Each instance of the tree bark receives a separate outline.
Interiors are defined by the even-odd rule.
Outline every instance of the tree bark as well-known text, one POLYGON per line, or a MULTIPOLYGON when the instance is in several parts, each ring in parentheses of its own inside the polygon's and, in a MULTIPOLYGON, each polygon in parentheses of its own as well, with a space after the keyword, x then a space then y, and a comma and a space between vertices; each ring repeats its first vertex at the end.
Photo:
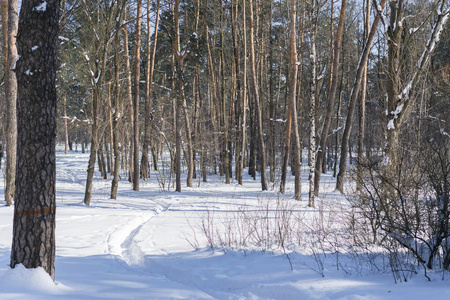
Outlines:
POLYGON ((156 50, 158 34, 159 21, 160 5, 160 0, 157 0, 156 6, 157 10, 155 18, 154 34, 154 38, 152 48, 150 42, 151 38, 150 21, 150 1, 147 1, 147 28, 148 32, 147 37, 147 55, 146 78, 145 112, 144 138, 143 145, 141 165, 141 174, 143 179, 146 180, 149 176, 149 146, 150 142, 151 122, 151 111, 152 103, 151 99, 152 87, 153 74, 155 62, 156 50))
MULTIPOLYGON (((123 44, 124 50, 125 69, 126 77, 126 90, 129 119, 131 130, 134 130, 134 126, 135 118, 134 120, 133 101, 131 73, 128 43, 127 15, 126 9, 125 7, 123 24, 124 40, 123 44)), ((129 159, 128 163, 129 169, 129 181, 133 184, 134 174, 134 144, 132 141, 130 144, 129 159)))
MULTIPOLYGON (((311 88, 310 103, 309 120, 310 124, 309 145, 309 188, 308 207, 314 207, 314 201, 315 196, 314 191, 315 173, 319 172, 320 174, 321 164, 317 170, 316 167, 315 161, 316 157, 316 96, 317 83, 316 70, 316 42, 318 15, 318 9, 315 4, 312 5, 311 18, 312 22, 311 27, 310 45, 311 51, 310 55, 311 65, 311 88)), ((316 3, 313 0, 312 3, 316 3)))
MULTIPOLYGON (((358 145, 358 149, 357 180, 357 190, 361 192, 362 188, 363 172, 362 165, 364 161, 364 150, 365 128, 365 116, 367 81, 367 71, 368 65, 366 61, 364 68, 362 83, 361 97, 359 113, 359 128, 358 145)), ((365 15, 365 20, 364 31, 365 33, 364 40, 367 39, 367 36, 370 29, 370 0, 366 0, 365 15)))
POLYGON ((253 0, 249 0, 249 10, 250 42, 250 67, 252 82, 252 89, 255 106, 255 110, 257 125, 258 135, 259 153, 260 163, 261 183, 262 191, 267 190, 266 168, 266 164, 265 149, 263 127, 262 114, 262 110, 258 86, 258 82, 256 70, 255 52, 254 29, 254 25, 253 0))
POLYGON ((63 102, 64 108, 63 106, 64 112, 64 130, 65 144, 65 148, 64 153, 67 154, 68 154, 69 146, 68 127, 66 105, 66 96, 65 94, 61 97, 63 97, 63 102))
POLYGON ((17 135, 17 83, 16 74, 14 68, 16 64, 17 55, 16 38, 18 27, 18 0, 8 0, 8 31, 7 38, 8 44, 6 78, 6 109, 7 113, 6 140, 6 176, 5 199, 7 207, 13 203, 16 186, 16 175, 17 135))
POLYGON ((181 171, 181 126, 180 121, 182 108, 183 110, 185 124, 187 151, 188 156, 187 159, 188 164, 187 185, 188 187, 192 187, 193 169, 193 154, 191 130, 190 125, 186 101, 184 93, 183 82, 183 75, 184 59, 187 53, 181 53, 179 25, 179 0, 174 0, 174 10, 175 36, 172 46, 173 57, 175 61, 176 87, 176 93, 177 97, 176 102, 176 131, 177 139, 176 143, 177 151, 177 163, 176 161, 177 169, 177 191, 181 193, 181 186, 178 182, 180 181, 181 171))
POLYGON ((120 57, 119 59, 120 51, 120 36, 118 33, 115 38, 115 49, 114 58, 115 62, 114 67, 114 105, 114 112, 112 120, 112 134, 113 141, 112 146, 112 150, 114 157, 114 164, 112 177, 111 192, 110 199, 116 199, 117 197, 118 186, 120 166, 121 154, 119 145, 120 141, 119 134, 119 126, 121 122, 123 113, 123 105, 121 99, 119 95, 120 87, 120 57))
POLYGON ((137 5, 136 32, 136 43, 135 47, 134 68, 134 82, 133 105, 133 111, 134 115, 133 138, 132 138, 134 147, 133 158, 134 171, 133 174, 133 191, 139 191, 139 181, 140 177, 139 166, 139 152, 140 148, 139 135, 139 103, 140 97, 139 93, 140 77, 140 58, 141 36, 141 18, 142 0, 138 0, 137 5))
POLYGON ((46 10, 39 10, 41 2, 37 0, 23 0, 21 9, 17 43, 20 58, 17 62, 17 76, 19 89, 18 104, 18 136, 17 151, 18 155, 17 168, 17 187, 15 195, 15 205, 13 227, 13 240, 11 254, 11 268, 21 263, 27 268, 42 267, 54 280, 55 270, 55 215, 56 203, 55 199, 56 161, 55 149, 56 141, 56 105, 57 101, 56 88, 57 53, 59 22, 60 2, 56 0, 46 0, 46 10))
POLYGON ((246 121, 247 117, 247 108, 248 104, 247 95, 247 49, 247 37, 246 14, 246 7, 245 0, 242 1, 243 27, 243 46, 244 50, 243 65, 243 84, 242 93, 241 116, 241 129, 240 127, 241 135, 241 143, 239 157, 239 167, 238 182, 241 186, 243 183, 243 172, 245 164, 244 161, 247 143, 246 139, 247 125, 246 121))

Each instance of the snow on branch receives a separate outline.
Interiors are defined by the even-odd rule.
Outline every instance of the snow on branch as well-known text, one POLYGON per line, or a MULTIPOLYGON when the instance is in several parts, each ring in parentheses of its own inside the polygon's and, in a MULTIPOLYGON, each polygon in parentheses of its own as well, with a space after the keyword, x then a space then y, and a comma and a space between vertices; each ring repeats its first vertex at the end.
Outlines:
POLYGON ((411 98, 414 88, 417 83, 418 79, 425 69, 429 61, 434 50, 440 39, 440 36, 444 28, 444 27, 450 16, 450 9, 447 9, 443 12, 442 9, 438 12, 438 16, 436 22, 433 27, 431 35, 423 52, 416 65, 416 70, 406 85, 398 96, 399 103, 395 111, 390 112, 391 116, 388 122, 388 130, 392 130, 395 129, 394 119, 398 119, 398 122, 401 122, 409 104, 408 100, 411 98))

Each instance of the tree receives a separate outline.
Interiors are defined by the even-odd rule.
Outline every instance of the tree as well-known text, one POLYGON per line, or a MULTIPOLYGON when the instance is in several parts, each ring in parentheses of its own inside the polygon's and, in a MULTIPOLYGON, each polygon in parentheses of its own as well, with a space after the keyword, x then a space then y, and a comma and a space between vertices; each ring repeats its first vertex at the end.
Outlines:
POLYGON ((351 93, 350 97, 350 101, 348 111, 345 127, 342 139, 340 160, 339 167, 339 172, 337 176, 336 189, 343 192, 344 176, 346 168, 346 164, 350 135, 353 122, 354 114, 356 106, 356 101, 358 97, 359 92, 361 88, 363 76, 363 72, 365 68, 365 64, 368 59, 373 40, 374 39, 377 28, 380 21, 382 12, 386 3, 386 0, 381 0, 380 4, 377 7, 377 13, 374 20, 369 34, 367 39, 365 43, 364 49, 359 62, 353 87, 351 93))
POLYGON ((295 174, 295 190, 294 199, 301 200, 301 153, 300 138, 298 128, 297 106, 296 104, 297 98, 298 66, 296 21, 297 17, 297 2, 294 0, 290 1, 289 50, 289 96, 288 111, 286 131, 285 149, 285 153, 282 170, 282 178, 280 188, 281 193, 285 193, 285 186, 287 170, 287 166, 289 159, 290 138, 293 126, 294 136, 294 146, 293 150, 295 174))
POLYGON ((180 178, 181 174, 181 109, 183 109, 183 113, 185 124, 187 151, 188 176, 187 177, 187 186, 192 188, 192 181, 194 168, 193 157, 192 138, 187 105, 185 97, 183 73, 184 71, 184 60, 187 54, 186 49, 182 51, 181 47, 179 15, 180 14, 179 7, 179 0, 174 0, 174 31, 175 35, 173 39, 172 48, 173 58, 175 63, 176 91, 176 142, 177 154, 176 152, 177 159, 176 166, 177 186, 176 191, 181 192, 180 178))
POLYGON ((261 182, 262 190, 267 190, 266 167, 266 159, 264 137, 263 129, 262 110, 262 104, 260 98, 256 68, 256 62, 254 24, 254 16, 253 1, 249 0, 249 26, 250 50, 249 48, 250 56, 250 67, 252 82, 252 91, 255 108, 257 127, 258 132, 257 133, 258 138, 259 154, 260 164, 261 182))
POLYGON ((314 191, 315 195, 318 196, 320 184, 321 167, 323 163, 327 142, 328 135, 331 125, 332 120, 332 116, 338 83, 338 76, 339 62, 341 50, 341 43, 344 29, 345 13, 346 6, 347 2, 346 0, 342 0, 339 21, 337 30, 336 39, 334 42, 333 57, 333 61, 331 71, 331 84, 330 91, 328 97, 326 115, 321 134, 319 147, 317 151, 317 157, 315 170, 314 191))
POLYGON ((16 106, 17 96, 17 80, 14 71, 14 67, 16 64, 17 55, 16 40, 18 21, 18 0, 8 0, 7 26, 7 41, 6 76, 6 90, 5 94, 7 110, 6 143, 6 152, 7 156, 6 167, 6 178, 5 197, 6 205, 11 205, 13 201, 15 193, 16 153, 17 153, 16 145, 17 141, 17 110, 16 106))
MULTIPOLYGON (((94 10, 98 10, 106 13, 100 18, 90 18, 91 8, 85 2, 83 5, 83 13, 87 19, 90 30, 92 27, 92 32, 89 32, 93 37, 94 42, 92 44, 90 37, 85 37, 86 48, 91 47, 88 53, 83 53, 84 58, 88 67, 90 75, 90 81, 92 93, 91 112, 92 116, 91 129, 91 151, 88 164, 84 203, 85 205, 89 206, 91 201, 93 180, 96 157, 97 152, 99 148, 99 122, 98 117, 99 105, 101 97, 102 87, 106 76, 107 64, 109 57, 109 48, 112 40, 119 31, 115 29, 121 20, 121 15, 124 11, 126 1, 120 2, 98 3, 94 10), (106 7, 101 7, 101 5, 106 5, 106 7)), ((127 86, 127 93, 129 92, 127 86)))
POLYGON ((141 174, 144 180, 148 179, 149 165, 149 158, 150 130, 152 114, 151 109, 151 104, 152 84, 155 61, 156 50, 158 33, 159 22, 160 4, 160 0, 157 0, 156 6, 157 8, 155 19, 154 32, 154 38, 152 48, 150 40, 151 38, 150 15, 150 1, 147 1, 147 51, 146 53, 147 61, 145 74, 146 78, 145 110, 144 133, 144 137, 142 154, 141 165, 141 174))
POLYGON ((139 180, 140 176, 139 167, 139 149, 140 151, 139 142, 139 109, 140 97, 139 93, 140 77, 140 64, 141 30, 141 16, 142 0, 138 0, 137 5, 136 30, 135 54, 134 61, 134 82, 133 105, 134 121, 133 131, 133 135, 132 139, 134 146, 133 161, 134 161, 133 184, 133 191, 139 191, 139 180))
POLYGON ((55 155, 56 133, 56 104, 57 100, 56 87, 57 53, 60 5, 59 0, 48 0, 44 2, 37 0, 23 0, 20 15, 17 43, 20 58, 17 62, 16 71, 19 89, 18 98, 18 121, 17 162, 15 203, 13 233, 13 240, 11 254, 11 268, 21 263, 27 268, 42 267, 54 280, 55 264, 55 215, 56 207, 55 198, 56 160, 55 155))

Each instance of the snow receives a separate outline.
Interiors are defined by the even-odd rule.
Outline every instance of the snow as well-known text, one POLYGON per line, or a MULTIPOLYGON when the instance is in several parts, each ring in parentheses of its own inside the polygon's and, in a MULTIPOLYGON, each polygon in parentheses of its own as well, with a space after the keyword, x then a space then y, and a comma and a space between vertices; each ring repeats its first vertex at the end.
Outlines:
MULTIPOLYGON (((39 293, 60 295, 70 290, 62 284, 53 282, 53 281, 43 268, 30 269, 26 269, 23 265, 19 264, 13 269, 8 268, 1 278, 2 286, 7 287, 8 292, 15 291, 13 292, 19 293, 28 292, 34 294, 39 293)), ((3 294, 3 289, 0 287, 0 294, 3 294)))
POLYGON ((58 37, 60 40, 67 41, 65 42, 70 41, 69 39, 63 36, 61 36, 58 37))
POLYGON ((44 1, 39 5, 37 6, 32 9, 33 11, 44 12, 46 11, 47 7, 47 3, 48 2, 44 1))
MULTIPOLYGON (((193 188, 183 187, 182 193, 176 193, 171 189, 162 190, 162 182, 157 180, 157 173, 153 172, 148 182, 140 182, 141 191, 135 192, 125 179, 119 182, 118 200, 109 199, 111 180, 104 180, 96 173, 91 207, 86 207, 82 204, 89 151, 84 154, 72 150, 65 156, 62 145, 57 150, 57 172, 56 285, 41 268, 29 270, 20 265, 11 271, 9 265, 12 230, 13 208, 4 206, 4 184, 0 184, 0 296, 1 300, 20 299, 30 300, 59 299, 422 299, 450 299, 449 278, 441 280, 442 273, 430 273, 431 283, 421 274, 415 275, 409 282, 395 284, 389 272, 373 272, 361 263, 356 269, 358 259, 346 253, 339 254, 339 269, 336 265, 337 255, 320 256, 321 268, 309 249, 292 252, 292 245, 286 245, 289 257, 275 247, 272 251, 226 248, 214 251, 207 247, 207 239, 197 231, 195 239, 193 235, 207 215, 214 215, 217 222, 238 213, 236 207, 246 207, 249 213, 258 208, 258 203, 275 203, 277 198, 293 209, 293 215, 302 220, 301 226, 305 226, 319 215, 318 210, 307 207, 307 184, 303 185, 303 202, 292 201, 294 190, 293 178, 289 177, 286 190, 286 196, 278 194, 276 185, 268 191, 261 192, 259 180, 254 180, 244 172, 244 183, 242 187, 235 182, 225 186, 222 178, 210 175, 207 182, 193 188), (199 249, 194 249, 191 245, 196 240, 199 249)), ((333 189, 335 182, 330 174, 323 174, 321 185, 321 194, 316 199, 317 204, 333 208, 349 206, 345 198, 333 189)), ((325 210, 325 214, 334 215, 333 211, 325 210)), ((0 180, 5 180, 1 171, 0 180)), ((304 183, 308 174, 304 173, 304 183)))
POLYGON ((410 28, 409 30, 409 34, 413 34, 417 32, 419 29, 419 27, 415 28, 410 28))
POLYGON ((395 119, 390 119, 392 120, 389 120, 387 127, 388 130, 393 130, 395 129, 394 120, 395 119))
POLYGON ((34 51, 38 49, 40 47, 36 45, 37 46, 33 46, 32 49, 32 51, 34 51))

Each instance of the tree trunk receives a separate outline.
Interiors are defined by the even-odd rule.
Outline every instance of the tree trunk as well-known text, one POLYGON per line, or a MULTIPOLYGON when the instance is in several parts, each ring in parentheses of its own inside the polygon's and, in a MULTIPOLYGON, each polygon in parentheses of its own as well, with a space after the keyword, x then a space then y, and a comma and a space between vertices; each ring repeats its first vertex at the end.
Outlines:
POLYGON ((346 0, 342 0, 339 20, 336 37, 334 48, 332 69, 331 70, 332 80, 332 84, 328 96, 327 109, 324 123, 320 138, 320 144, 317 152, 316 171, 315 173, 314 190, 315 195, 318 196, 319 192, 320 185, 321 169, 321 164, 323 163, 325 150, 327 143, 327 139, 330 128, 331 127, 333 111, 337 88, 338 82, 338 76, 339 64, 341 49, 341 44, 343 33, 345 17, 346 0))
POLYGON ((6 140, 6 176, 5 199, 7 207, 13 203, 16 186, 16 175, 17 135, 17 83, 16 74, 13 69, 16 64, 17 55, 16 40, 18 24, 18 0, 9 0, 8 5, 8 50, 6 76, 6 109, 7 113, 6 140))
POLYGON ((68 127, 66 106, 66 96, 65 94, 61 97, 63 97, 64 113, 64 130, 65 144, 65 148, 64 153, 67 154, 68 154, 69 146, 68 127))
POLYGON ((147 181, 149 170, 149 146, 150 142, 151 120, 151 111, 152 103, 151 99, 152 87, 153 74, 155 62, 156 50, 158 34, 159 21, 160 5, 160 0, 157 0, 156 6, 157 10, 155 18, 154 34, 154 38, 152 48, 150 42, 151 38, 150 21, 151 6, 149 1, 147 1, 147 50, 146 57, 147 55, 146 78, 145 112, 144 139, 143 144, 141 166, 141 174, 143 179, 147 181))
POLYGON ((250 46, 250 67, 252 82, 252 90, 253 98, 255 106, 255 110, 257 126, 257 135, 259 150, 260 167, 261 179, 261 186, 263 191, 267 189, 266 168, 266 164, 265 149, 263 127, 262 114, 262 110, 258 86, 258 82, 256 70, 255 52, 254 29, 254 25, 253 0, 249 0, 249 6, 250 46))
POLYGON ((123 113, 123 105, 121 99, 119 95, 120 87, 120 36, 118 33, 115 38, 114 69, 114 114, 112 120, 112 151, 114 155, 114 164, 112 177, 111 192, 110 198, 116 200, 117 196, 119 175, 121 158, 121 154, 119 145, 120 141, 119 136, 119 126, 121 122, 123 113))
POLYGON ((318 15, 318 8, 313 4, 311 15, 312 24, 310 41, 311 49, 310 57, 311 63, 311 88, 310 103, 309 120, 310 124, 309 149, 309 194, 308 207, 314 207, 314 200, 315 196, 314 191, 314 187, 315 173, 318 172, 320 173, 320 165, 317 171, 315 162, 316 156, 316 96, 317 81, 316 74, 316 42, 318 15))
MULTIPOLYGON (((124 40, 123 44, 124 50, 125 70, 126 76, 126 90, 128 111, 129 117, 129 121, 131 129, 130 131, 134 130, 134 126, 135 118, 134 120, 133 101, 132 86, 131 73, 131 69, 129 55, 128 41, 127 18, 127 13, 125 7, 124 16, 123 28, 124 36, 124 40)), ((134 171, 134 144, 135 143, 131 142, 129 154, 129 159, 128 163, 129 169, 129 182, 133 183, 134 174, 133 169, 134 171)))
POLYGON ((247 135, 246 137, 247 125, 246 121, 247 117, 247 108, 248 104, 247 97, 247 54, 246 56, 247 50, 247 38, 246 15, 246 7, 245 0, 242 1, 243 5, 242 11, 243 17, 243 42, 244 46, 243 69, 243 81, 241 115, 241 129, 240 127, 241 135, 241 143, 239 157, 239 167, 238 182, 241 186, 243 183, 243 172, 245 164, 244 160, 246 150, 246 146, 247 142, 246 143, 247 135))
MULTIPOLYGON (((95 169, 96 154, 98 147, 98 122, 97 118, 98 110, 98 101, 99 87, 93 87, 92 110, 92 115, 91 136, 91 140, 90 153, 87 171, 87 176, 85 190, 84 205, 89 206, 91 201, 92 193, 93 178, 95 169)), ((82 141, 82 145, 85 143, 82 141)))
POLYGON ((357 100, 362 81, 364 66, 368 59, 369 54, 372 43, 380 20, 382 11, 386 3, 386 0, 381 0, 381 1, 377 8, 380 10, 375 17, 362 54, 359 62, 353 87, 351 94, 347 117, 344 131, 342 139, 341 150, 341 154, 339 166, 339 172, 337 176, 336 189, 343 193, 344 176, 346 168, 347 153, 352 124, 357 100))
POLYGON ((139 103, 140 97, 139 93, 140 75, 140 58, 141 36, 141 18, 142 0, 138 0, 137 5, 136 32, 136 43, 135 47, 134 68, 134 78, 133 111, 134 115, 133 138, 132 138, 134 146, 133 161, 134 168, 133 177, 133 191, 139 191, 139 181, 140 177, 139 166, 139 149, 140 151, 139 143, 139 103))
POLYGON ((289 77, 289 105, 292 106, 291 112, 292 114, 292 122, 294 138, 293 151, 294 164, 295 182, 295 190, 294 199, 301 200, 301 167, 302 163, 301 158, 301 145, 298 127, 297 104, 297 93, 298 71, 298 61, 297 52, 296 26, 297 12, 297 0, 291 0, 290 32, 289 45, 289 59, 290 61, 289 66, 290 70, 289 77))
POLYGON ((23 0, 20 15, 20 19, 17 43, 20 58, 17 62, 17 67, 16 71, 19 89, 18 104, 17 178, 17 187, 15 195, 15 205, 13 227, 13 240, 11 252, 11 268, 21 263, 27 268, 33 268, 42 267, 54 280, 55 270, 55 215, 56 203, 55 199, 56 165, 55 147, 56 143, 56 105, 57 101, 56 88, 57 54, 60 2, 55 0, 47 0, 46 11, 36 11, 36 7, 41 2, 33 0, 23 0), (37 45, 37 49, 31 50, 31 45, 37 45))
MULTIPOLYGON (((359 114, 359 125, 358 148, 358 152, 357 175, 357 190, 360 191, 362 190, 362 186, 363 174, 362 165, 364 161, 364 149, 365 127, 365 113, 367 81, 367 71, 368 65, 366 61, 364 68, 362 83, 361 98, 359 114)), ((364 39, 365 40, 370 29, 370 0, 366 0, 365 14, 365 23, 364 30, 365 34, 364 39)))
MULTIPOLYGON (((172 46, 173 58, 174 56, 176 71, 176 91, 177 97, 176 101, 177 121, 176 129, 177 139, 177 164, 178 168, 177 173, 177 177, 180 178, 181 174, 180 166, 181 167, 181 149, 181 126, 180 122, 181 114, 181 107, 183 110, 185 124, 187 151, 187 162, 188 166, 187 183, 187 187, 192 187, 193 169, 193 156, 192 139, 189 118, 183 85, 184 83, 183 77, 184 59, 187 53, 181 53, 179 25, 179 0, 174 0, 174 10, 175 36, 172 46)), ((178 187, 178 179, 177 181, 177 191, 181 192, 181 186, 178 187)))

